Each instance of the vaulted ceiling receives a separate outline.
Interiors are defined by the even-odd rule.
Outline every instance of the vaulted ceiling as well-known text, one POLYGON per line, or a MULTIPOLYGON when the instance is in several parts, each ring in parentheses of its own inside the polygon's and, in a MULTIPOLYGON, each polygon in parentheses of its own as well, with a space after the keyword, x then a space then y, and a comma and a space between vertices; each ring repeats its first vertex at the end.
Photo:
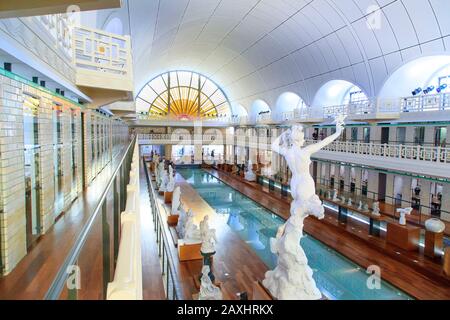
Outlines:
POLYGON ((270 105, 274 105, 277 98, 282 92, 291 91, 297 93, 309 104, 320 87, 329 80, 342 79, 357 84, 370 96, 377 95, 388 75, 405 63, 420 56, 450 53, 450 1, 446 0, 129 0, 125 0, 122 9, 98 11, 97 27, 105 26, 114 16, 122 19, 125 33, 130 33, 132 38, 136 93, 153 77, 167 70, 188 69, 202 73, 223 87, 232 103, 239 103, 248 108, 255 99, 263 99, 270 105))

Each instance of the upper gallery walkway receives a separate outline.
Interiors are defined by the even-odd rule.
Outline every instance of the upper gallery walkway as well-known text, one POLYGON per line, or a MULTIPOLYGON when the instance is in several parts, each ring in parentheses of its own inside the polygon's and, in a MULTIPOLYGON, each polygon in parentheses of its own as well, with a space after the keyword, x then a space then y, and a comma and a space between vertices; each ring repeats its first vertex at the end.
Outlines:
MULTIPOLYGON (((304 227, 306 232, 364 268, 373 265, 378 265, 382 271, 382 277, 387 281, 418 299, 450 299, 450 278, 443 275, 441 265, 419 254, 410 253, 388 244, 383 239, 372 236, 367 231, 368 227, 358 223, 341 223, 337 218, 335 212, 326 208, 326 218, 321 221, 308 216, 304 227)), ((206 170, 224 182, 286 220, 289 216, 290 200, 256 183, 247 182, 241 177, 219 170, 211 168, 206 170)))
MULTIPOLYGON (((127 148, 123 148, 113 159, 97 176, 92 182, 78 197, 48 232, 39 239, 35 245, 10 274, 0 278, 0 299, 16 300, 27 299, 39 300, 44 299, 47 292, 69 253, 81 231, 99 203, 100 199, 114 172, 119 165, 122 158, 125 154, 127 148)), ((146 238, 143 243, 143 249, 146 253, 142 255, 145 267, 148 263, 153 252, 149 243, 150 239, 146 238)), ((158 298, 162 295, 154 281, 152 291, 144 291, 144 298, 158 298)), ((89 247, 90 253, 93 259, 102 252, 97 247, 89 247)), ((146 223, 143 223, 143 230, 147 230, 146 223)), ((144 272, 144 282, 147 276, 144 272)))

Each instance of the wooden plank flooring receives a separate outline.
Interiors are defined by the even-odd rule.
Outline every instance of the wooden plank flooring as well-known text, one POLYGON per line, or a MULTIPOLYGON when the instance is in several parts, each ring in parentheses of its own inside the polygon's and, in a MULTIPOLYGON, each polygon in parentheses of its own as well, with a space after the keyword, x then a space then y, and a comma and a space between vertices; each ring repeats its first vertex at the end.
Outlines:
MULTIPOLYGON (((224 219, 214 211, 178 173, 176 176, 176 182, 181 188, 181 198, 183 203, 187 209, 191 208, 196 215, 196 221, 200 222, 206 214, 210 216, 210 226, 216 229, 218 241, 216 248, 217 252, 213 259, 213 271, 216 278, 221 284, 223 295, 225 300, 238 300, 237 293, 247 291, 251 297, 253 281, 264 279, 264 274, 268 269, 252 249, 231 230, 224 219)), ((191 300, 193 294, 199 293, 195 283, 201 272, 202 260, 183 262, 179 262, 177 254, 177 249, 173 243, 172 246, 171 255, 176 264, 179 290, 183 293, 182 299, 191 300)), ((169 213, 169 207, 162 204, 163 200, 162 196, 159 196, 160 206, 165 208, 169 213)), ((167 238, 171 239, 170 233, 167 238)))
MULTIPOLYGON (((383 240, 383 247, 381 241, 365 235, 366 241, 363 236, 368 233, 366 229, 360 233, 357 225, 342 225, 336 221, 336 214, 326 209, 326 218, 321 221, 314 218, 307 218, 305 225, 305 231, 366 269, 369 265, 379 265, 382 270, 382 277, 386 280, 414 297, 421 299, 450 299, 450 279, 440 272, 436 275, 436 264, 424 258, 414 259, 406 253, 392 246, 386 245, 383 240), (423 272, 428 268, 432 268, 431 272, 423 272), (422 263, 422 268, 417 267, 422 263)), ((204 169, 224 182, 285 219, 289 216, 289 201, 278 194, 270 192, 256 183, 244 182, 240 177, 212 169, 204 169)))

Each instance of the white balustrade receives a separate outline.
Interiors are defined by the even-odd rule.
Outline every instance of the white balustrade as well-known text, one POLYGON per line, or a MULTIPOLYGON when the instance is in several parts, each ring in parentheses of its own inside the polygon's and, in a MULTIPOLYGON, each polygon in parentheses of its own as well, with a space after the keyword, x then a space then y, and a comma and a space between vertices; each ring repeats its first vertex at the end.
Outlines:
POLYGON ((139 146, 136 144, 131 165, 130 178, 130 182, 127 187, 127 198, 125 210, 121 215, 121 234, 117 262, 113 282, 108 283, 107 294, 107 300, 142 300, 142 271, 141 248, 140 202, 139 193, 139 157, 138 150, 139 146))

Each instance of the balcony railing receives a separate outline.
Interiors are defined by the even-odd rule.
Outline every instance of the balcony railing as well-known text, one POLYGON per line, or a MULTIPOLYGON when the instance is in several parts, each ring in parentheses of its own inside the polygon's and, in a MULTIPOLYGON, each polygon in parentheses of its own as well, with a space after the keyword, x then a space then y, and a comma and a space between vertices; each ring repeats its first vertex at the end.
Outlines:
POLYGON ((404 98, 401 101, 401 111, 404 112, 444 111, 450 110, 450 93, 444 93, 442 94, 415 96, 404 98))
MULTIPOLYGON (((450 148, 436 147, 432 146, 410 145, 378 144, 374 143, 347 142, 336 141, 322 149, 324 151, 339 152, 352 154, 383 157, 404 159, 443 163, 450 163, 450 148)), ((316 143, 316 140, 307 140, 308 144, 316 143)))
POLYGON ((127 91, 133 91, 132 71, 131 42, 129 36, 122 36, 95 29, 80 26, 73 29, 73 55, 74 63, 77 69, 77 85, 127 91))

